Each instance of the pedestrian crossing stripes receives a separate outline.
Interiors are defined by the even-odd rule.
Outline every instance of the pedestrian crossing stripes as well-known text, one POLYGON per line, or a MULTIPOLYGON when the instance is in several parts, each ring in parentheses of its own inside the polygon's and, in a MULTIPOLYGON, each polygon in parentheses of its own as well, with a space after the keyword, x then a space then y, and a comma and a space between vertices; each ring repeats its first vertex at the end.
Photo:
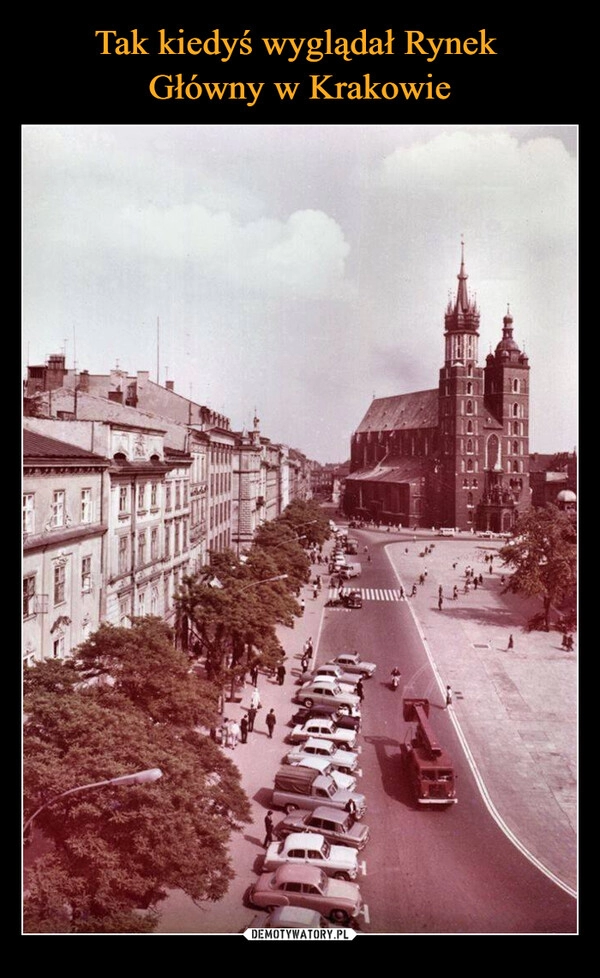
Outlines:
POLYGON ((367 588, 360 589, 356 588, 329 588, 328 600, 333 603, 340 601, 343 596, 348 594, 352 591, 359 591, 361 597, 363 601, 397 601, 404 600, 399 589, 367 588))

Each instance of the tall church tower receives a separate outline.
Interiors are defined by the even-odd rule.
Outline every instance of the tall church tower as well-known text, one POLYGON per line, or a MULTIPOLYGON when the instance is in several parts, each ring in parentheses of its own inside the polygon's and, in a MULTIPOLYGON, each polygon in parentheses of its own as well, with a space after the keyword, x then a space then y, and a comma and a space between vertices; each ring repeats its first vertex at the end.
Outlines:
POLYGON ((449 300, 445 315, 445 363, 439 374, 439 413, 440 455, 436 466, 434 520, 439 525, 469 529, 475 526, 477 508, 483 493, 483 477, 482 466, 483 450, 482 427, 484 412, 484 371, 477 364, 480 314, 475 301, 468 294, 464 257, 464 242, 461 242, 461 260, 456 297, 449 300))
POLYGON ((502 338, 494 352, 487 355, 485 371, 485 405, 496 422, 496 431, 486 431, 484 454, 485 490, 481 508, 481 527, 496 532, 510 531, 519 512, 530 506, 529 467, 529 359, 520 349, 513 337, 513 319, 508 309, 503 321, 502 338))

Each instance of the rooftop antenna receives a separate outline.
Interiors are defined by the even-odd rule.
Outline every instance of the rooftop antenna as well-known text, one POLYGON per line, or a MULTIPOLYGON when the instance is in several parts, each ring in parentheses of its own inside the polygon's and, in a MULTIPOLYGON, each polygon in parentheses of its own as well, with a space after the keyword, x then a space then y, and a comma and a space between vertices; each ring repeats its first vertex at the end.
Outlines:
POLYGON ((157 315, 157 356, 156 375, 156 379, 157 385, 160 384, 159 374, 160 354, 160 337, 159 318, 157 315))

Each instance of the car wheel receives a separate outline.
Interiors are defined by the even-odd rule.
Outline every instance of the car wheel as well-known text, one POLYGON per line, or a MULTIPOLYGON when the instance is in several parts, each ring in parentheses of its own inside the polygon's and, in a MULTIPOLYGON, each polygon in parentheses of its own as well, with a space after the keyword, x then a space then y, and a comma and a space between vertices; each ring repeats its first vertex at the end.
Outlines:
POLYGON ((294 804, 287 804, 285 807, 285 811, 288 815, 298 810, 298 806, 294 804))
POLYGON ((349 881, 350 878, 347 872, 340 871, 334 873, 334 878, 341 880, 349 881))
POLYGON ((304 706, 309 709, 312 708, 313 704, 313 700, 309 698, 302 701, 304 702, 304 706))
POLYGON ((349 922, 349 917, 346 911, 339 909, 331 911, 330 918, 335 923, 345 924, 349 922))

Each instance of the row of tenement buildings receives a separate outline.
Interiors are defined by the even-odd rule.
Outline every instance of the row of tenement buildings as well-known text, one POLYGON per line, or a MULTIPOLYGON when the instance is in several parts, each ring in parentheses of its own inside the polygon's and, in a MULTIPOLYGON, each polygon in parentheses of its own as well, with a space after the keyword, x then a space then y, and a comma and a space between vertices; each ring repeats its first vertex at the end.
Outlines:
POLYGON ((252 431, 232 431, 228 418, 176 393, 170 380, 164 387, 151 381, 146 371, 132 376, 118 369, 105 376, 67 370, 63 355, 55 355, 43 366, 29 366, 25 390, 23 445, 23 641, 24 662, 65 657, 103 622, 127 625, 134 616, 156 615, 176 625, 173 596, 185 575, 198 572, 209 562, 209 554, 230 548, 240 555, 251 543, 258 526, 277 517, 293 499, 310 499, 312 463, 300 452, 261 436, 257 417, 252 431))

